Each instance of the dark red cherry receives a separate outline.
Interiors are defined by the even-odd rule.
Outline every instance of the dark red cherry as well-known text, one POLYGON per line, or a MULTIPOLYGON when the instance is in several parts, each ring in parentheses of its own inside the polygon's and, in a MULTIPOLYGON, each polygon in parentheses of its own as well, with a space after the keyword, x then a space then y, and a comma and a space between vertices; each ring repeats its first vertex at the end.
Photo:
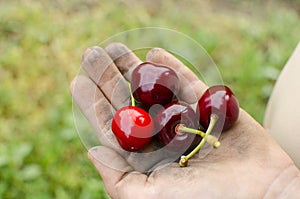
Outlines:
POLYGON ((207 89, 199 100, 198 103, 196 112, 200 119, 199 118, 200 125, 202 125, 206 130, 210 122, 210 117, 212 113, 213 113, 219 116, 219 118, 214 128, 215 131, 224 131, 229 129, 235 122, 238 118, 239 112, 239 104, 237 99, 231 90, 227 86, 223 85, 217 85, 211 87, 207 89))
POLYGON ((115 114, 112 121, 112 130, 119 144, 124 150, 129 151, 138 151, 144 147, 150 142, 153 135, 154 127, 154 123, 150 115, 144 110, 140 108, 132 106, 127 106, 118 110, 115 114))
POLYGON ((148 62, 144 62, 135 68, 132 73, 131 86, 133 95, 136 100, 141 103, 148 108, 155 104, 165 105, 171 102, 176 95, 179 91, 179 80, 176 72, 169 68, 168 67, 148 62))
POLYGON ((197 135, 189 133, 182 133, 176 132, 176 128, 177 124, 182 124, 188 127, 196 129, 198 128, 198 120, 196 114, 192 108, 187 104, 181 101, 173 101, 158 113, 154 119, 154 121, 158 139, 162 145, 166 146, 169 149, 173 151, 184 152, 194 147, 201 141, 201 137, 197 135))

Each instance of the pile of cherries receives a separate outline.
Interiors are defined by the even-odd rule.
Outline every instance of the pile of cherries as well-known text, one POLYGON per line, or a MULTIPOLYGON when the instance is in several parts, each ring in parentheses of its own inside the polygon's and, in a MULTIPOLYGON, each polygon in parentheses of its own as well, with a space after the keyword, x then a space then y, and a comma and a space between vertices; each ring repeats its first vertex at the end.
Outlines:
POLYGON ((222 132, 228 130, 237 121, 239 113, 239 106, 238 101, 232 91, 226 85, 217 85, 208 88, 197 102, 196 111, 188 104, 177 97, 180 90, 179 79, 175 71, 168 67, 148 62, 144 62, 136 67, 132 73, 132 78, 129 87, 131 90, 131 105, 123 107, 116 112, 112 121, 112 130, 119 144, 124 150, 134 152, 142 149, 149 144, 152 139, 156 139, 161 143, 162 147, 167 147, 168 150, 182 152, 180 161, 179 162, 180 166, 187 166, 188 160, 201 149, 205 142, 209 143, 215 147, 219 147, 220 143, 216 137, 210 135, 212 131, 217 132, 222 132))

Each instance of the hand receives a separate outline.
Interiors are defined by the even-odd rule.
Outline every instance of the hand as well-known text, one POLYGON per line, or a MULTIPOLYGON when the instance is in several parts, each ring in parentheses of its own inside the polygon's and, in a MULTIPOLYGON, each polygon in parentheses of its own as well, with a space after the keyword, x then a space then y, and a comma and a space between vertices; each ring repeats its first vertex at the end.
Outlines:
MULTIPOLYGON (((71 92, 74 100, 91 124, 103 146, 95 147, 89 150, 89 157, 102 177, 108 194, 113 198, 200 198, 273 198, 286 193, 293 193, 289 190, 300 184, 299 170, 295 166, 291 160, 263 128, 254 119, 241 109, 238 121, 231 129, 221 134, 220 140, 221 145, 218 149, 211 151, 203 160, 196 156, 189 161, 189 166, 184 168, 179 167, 178 162, 170 163, 165 166, 161 166, 164 161, 168 157, 168 153, 130 153, 123 150, 119 147, 111 131, 111 123, 113 112, 123 106, 128 105, 130 96, 126 81, 130 81, 131 69, 142 61, 123 44, 113 43, 103 49, 99 47, 92 47, 86 50, 82 59, 82 65, 89 76, 78 75, 71 83, 71 92), (153 171, 146 175, 144 171, 153 171)), ((189 103, 194 103, 202 94, 206 87, 192 72, 173 56, 162 49, 157 48, 149 51, 146 60, 152 62, 169 66, 176 70, 180 75, 181 92, 179 97, 189 103)), ((144 152, 157 149, 153 142, 144 152)))

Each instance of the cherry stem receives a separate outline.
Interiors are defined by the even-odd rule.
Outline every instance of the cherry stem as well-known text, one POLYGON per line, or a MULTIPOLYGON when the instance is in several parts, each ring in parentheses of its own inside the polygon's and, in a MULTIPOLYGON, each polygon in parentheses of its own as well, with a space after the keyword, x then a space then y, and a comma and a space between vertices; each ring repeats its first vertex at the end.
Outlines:
POLYGON ((203 132, 204 131, 193 129, 194 128, 189 128, 187 127, 183 124, 178 124, 175 129, 175 132, 179 135, 181 135, 183 133, 190 133, 199 135, 203 138, 206 137, 207 142, 211 145, 212 145, 216 148, 218 148, 220 145, 220 141, 219 143, 218 138, 212 135, 208 135, 203 132))
POLYGON ((131 89, 131 84, 132 83, 128 82, 127 81, 128 85, 130 91, 131 103, 132 106, 136 106, 134 97, 133 96, 131 89))
POLYGON ((204 137, 203 138, 197 147, 191 152, 186 156, 181 156, 181 158, 179 162, 179 165, 182 167, 186 167, 188 163, 188 160, 198 152, 203 146, 207 140, 208 137, 212 131, 218 119, 218 116, 216 114, 212 114, 211 116, 209 125, 204 137))

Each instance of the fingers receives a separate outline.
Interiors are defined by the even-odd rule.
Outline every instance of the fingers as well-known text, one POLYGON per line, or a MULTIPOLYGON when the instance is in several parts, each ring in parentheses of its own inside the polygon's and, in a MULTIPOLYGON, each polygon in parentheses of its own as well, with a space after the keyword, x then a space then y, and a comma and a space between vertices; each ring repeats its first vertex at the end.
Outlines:
POLYGON ((116 141, 113 135, 110 130, 111 120, 113 116, 114 109, 113 108, 99 89, 92 80, 85 76, 81 75, 75 77, 71 83, 70 88, 71 94, 75 103, 76 103, 81 111, 85 116, 95 131, 101 143, 106 146, 116 146, 116 141))
POLYGON ((97 46, 94 46, 87 49, 84 53, 82 59, 82 66, 88 74, 91 79, 98 85, 103 93, 113 106, 117 109, 119 109, 125 105, 129 105, 130 93, 127 82, 118 69, 108 54, 101 48, 97 46))
POLYGON ((179 95, 180 99, 181 99, 186 102, 191 104, 197 102, 197 101, 201 96, 206 89, 207 87, 190 69, 183 64, 174 56, 163 49, 159 48, 155 48, 151 50, 147 53, 147 55, 146 60, 152 62, 163 65, 165 65, 174 69, 179 75, 180 83, 180 87, 181 89, 179 95))
POLYGON ((95 147, 89 150, 88 155, 89 158, 101 176, 105 185, 107 191, 109 195, 113 198, 139 198, 136 194, 140 193, 144 193, 143 189, 145 189, 144 185, 147 179, 147 176, 138 172, 132 172, 133 170, 121 156, 117 153, 111 149, 101 146, 95 147), (135 190, 139 190, 138 192, 135 190))
POLYGON ((121 43, 112 43, 105 48, 106 51, 120 71, 129 82, 131 79, 131 72, 133 68, 134 68, 142 62, 128 47, 121 43))
POLYGON ((126 73, 141 62, 127 47, 122 44, 117 43, 113 43, 106 48, 108 53, 99 47, 92 47, 87 49, 83 55, 82 61, 82 65, 88 74, 90 78, 82 76, 80 76, 73 81, 71 88, 75 102, 78 104, 81 110, 91 123, 95 130, 101 142, 104 146, 112 147, 121 154, 134 169, 138 171, 145 172, 150 170, 165 157, 165 153, 150 153, 158 149, 154 142, 145 148, 143 153, 130 153, 126 152, 120 148, 111 130, 111 120, 113 117, 113 113, 119 108, 130 103, 123 103, 129 96, 129 89, 126 81, 120 72, 126 73), (111 93, 113 89, 115 93, 111 93), (111 58, 111 56, 114 60, 114 63, 111 58), (98 95, 97 99, 94 98, 98 95), (124 92, 125 89, 128 92, 124 92))

